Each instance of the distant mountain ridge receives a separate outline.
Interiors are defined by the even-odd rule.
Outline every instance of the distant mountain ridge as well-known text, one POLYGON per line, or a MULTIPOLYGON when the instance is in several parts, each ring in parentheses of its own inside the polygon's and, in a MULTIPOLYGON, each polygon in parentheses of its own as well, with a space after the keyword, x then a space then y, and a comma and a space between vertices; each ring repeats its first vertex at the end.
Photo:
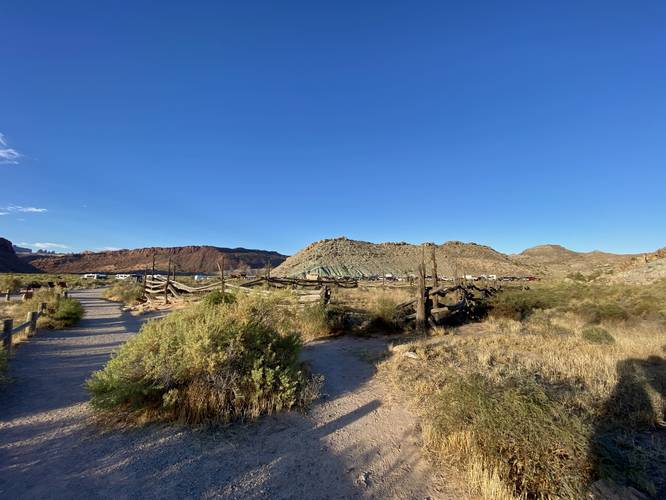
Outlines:
POLYGON ((36 269, 28 263, 24 262, 17 256, 11 241, 0 237, 0 272, 8 272, 27 273, 36 272, 36 269))
POLYGON ((275 267, 282 263, 287 257, 277 252, 242 248, 224 248, 212 246, 184 246, 182 247, 153 247, 129 250, 128 249, 98 252, 88 252, 56 255, 28 254, 21 257, 24 261, 40 271, 51 273, 75 273, 98 272, 116 273, 121 272, 139 272, 151 267, 153 254, 155 256, 156 270, 166 271, 170 257, 178 272, 195 273, 218 273, 217 266, 224 259, 225 270, 257 269, 269 266, 275 267))
POLYGON ((451 241, 442 244, 376 243, 353 240, 343 237, 314 242, 291 257, 273 251, 209 246, 155 247, 69 254, 17 253, 9 240, 0 237, 0 272, 46 272, 50 273, 121 272, 140 272, 151 266, 154 253, 157 271, 164 272, 167 268, 169 260, 176 265, 178 272, 195 273, 216 273, 223 256, 225 270, 265 269, 269 264, 274 276, 301 276, 305 274, 318 274, 324 276, 346 276, 365 277, 386 274, 403 275, 415 272, 424 255, 429 274, 432 268, 431 251, 435 250, 439 274, 448 276, 468 274, 474 275, 489 274, 519 276, 565 277, 577 273, 609 280, 626 276, 634 280, 661 276, 666 252, 666 247, 649 253, 639 254, 615 254, 597 251, 589 252, 576 252, 555 244, 538 245, 513 255, 504 254, 484 245, 451 241))
POLYGON ((576 252, 555 244, 546 244, 529 248, 518 254, 510 256, 513 261, 519 264, 528 265, 538 270, 539 274, 560 277, 577 273, 587 274, 594 273, 606 273, 629 266, 640 256, 629 254, 616 254, 598 251, 586 252, 576 252))

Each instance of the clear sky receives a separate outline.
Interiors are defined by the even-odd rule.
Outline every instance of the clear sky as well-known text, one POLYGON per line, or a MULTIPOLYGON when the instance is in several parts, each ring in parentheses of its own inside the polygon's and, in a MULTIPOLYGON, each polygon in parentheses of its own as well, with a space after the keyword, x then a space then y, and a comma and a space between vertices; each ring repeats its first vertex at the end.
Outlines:
POLYGON ((666 1, 461 2, 361 1, 121 2, 5 0, 0 11, 0 232, 16 243, 63 245, 69 250, 198 244, 253 247, 292 253, 314 240, 341 235, 371 241, 475 241, 511 253, 539 243, 557 242, 576 250, 649 251, 666 244, 666 1))

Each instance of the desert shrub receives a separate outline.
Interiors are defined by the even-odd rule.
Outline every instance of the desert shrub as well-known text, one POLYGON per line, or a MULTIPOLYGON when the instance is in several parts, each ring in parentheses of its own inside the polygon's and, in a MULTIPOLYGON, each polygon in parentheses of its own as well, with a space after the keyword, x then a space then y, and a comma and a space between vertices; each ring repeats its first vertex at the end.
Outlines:
POLYGON ((5 292, 8 290, 13 293, 17 292, 22 286, 22 280, 15 275, 7 274, 0 276, 0 292, 5 292))
POLYGON ((491 308, 490 313, 491 317, 524 320, 536 311, 552 309, 562 312, 574 312, 590 323, 613 322, 646 319, 666 320, 666 280, 649 285, 620 285, 583 283, 557 283, 537 284, 528 289, 513 287, 507 287, 491 299, 490 304, 491 308))
POLYGON ((507 486, 512 495, 530 498, 581 498, 591 472, 586 453, 587 444, 585 424, 529 377, 511 378, 500 383, 492 382, 479 372, 465 377, 453 375, 436 396, 435 413, 429 425, 430 440, 439 443, 438 453, 455 457, 464 465, 481 464, 484 469, 507 486))
POLYGON ((585 275, 584 276, 581 272, 577 272, 575 273, 571 273, 567 275, 567 279, 568 278, 574 281, 585 282, 589 281, 588 280, 585 275))
POLYGON ((586 326, 582 331, 582 337, 589 342, 596 344, 612 344, 615 342, 615 338, 605 329, 599 326, 586 326))
POLYGON ((229 304, 234 302, 235 298, 233 294, 227 293, 220 290, 214 290, 206 295, 202 300, 203 304, 210 307, 219 305, 224 304, 229 304))
POLYGON ((93 374, 87 384, 95 409, 116 411, 124 409, 127 416, 143 415, 149 418, 161 418, 196 423, 254 419, 261 415, 304 405, 311 395, 311 386, 298 358, 301 345, 300 336, 282 332, 275 306, 270 300, 254 296, 242 296, 234 302, 212 307, 197 305, 185 310, 175 312, 162 319, 145 324, 137 335, 125 344, 104 369, 93 374))
POLYGON ((562 305, 566 302, 567 298, 557 289, 534 287, 527 290, 519 288, 508 288, 493 296, 490 302, 491 316, 498 318, 505 318, 517 320, 521 320, 525 319, 536 310, 541 309, 548 309, 558 307, 562 305))
POLYGON ((77 299, 70 298, 59 299, 55 308, 55 312, 51 316, 64 327, 70 326, 78 322, 83 317, 84 313, 83 307, 77 299))
POLYGON ((615 303, 594 303, 588 302, 576 308, 576 312, 582 317, 590 323, 598 324, 604 321, 623 321, 629 319, 630 316, 624 308, 615 303))
POLYGON ((304 306, 301 310, 296 313, 294 320, 294 327, 302 336, 306 340, 329 336, 338 333, 344 329, 344 318, 343 311, 334 306, 318 303, 304 306))
POLYGON ((109 300, 120 302, 127 305, 133 305, 137 304, 143 295, 143 285, 134 281, 124 280, 117 280, 109 287, 104 290, 103 297, 109 300))

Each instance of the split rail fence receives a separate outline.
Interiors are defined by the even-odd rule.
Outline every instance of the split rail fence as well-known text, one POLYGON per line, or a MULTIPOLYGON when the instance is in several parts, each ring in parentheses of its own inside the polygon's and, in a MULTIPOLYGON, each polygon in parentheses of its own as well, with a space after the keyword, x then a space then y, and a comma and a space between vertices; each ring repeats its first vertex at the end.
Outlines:
POLYGON ((270 293, 264 288, 283 289, 289 289, 298 296, 299 302, 306 303, 321 301, 327 304, 330 299, 331 287, 352 288, 359 286, 356 280, 342 279, 330 279, 310 280, 290 278, 263 277, 238 284, 230 283, 225 281, 222 273, 219 281, 201 286, 191 286, 178 281, 169 275, 165 278, 153 275, 145 275, 144 280, 144 298, 149 301, 163 299, 165 303, 183 298, 189 295, 205 294, 216 290, 225 291, 229 289, 250 293, 270 293))
POLYGON ((27 313, 26 320, 24 323, 14 326, 14 319, 7 319, 3 320, 2 339, 2 344, 7 351, 8 355, 12 355, 13 335, 23 331, 29 339, 37 333, 37 321, 41 315, 45 314, 47 310, 47 303, 41 303, 38 311, 32 311, 27 313))

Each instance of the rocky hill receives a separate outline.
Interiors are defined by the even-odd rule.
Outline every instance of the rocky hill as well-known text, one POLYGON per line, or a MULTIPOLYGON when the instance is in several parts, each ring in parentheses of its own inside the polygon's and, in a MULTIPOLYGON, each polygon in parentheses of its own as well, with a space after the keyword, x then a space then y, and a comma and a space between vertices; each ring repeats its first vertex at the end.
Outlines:
POLYGON ((559 245, 549 244, 532 247, 509 258, 518 265, 526 265, 538 270, 539 274, 561 277, 579 272, 583 274, 606 273, 627 267, 636 259, 637 255, 621 254, 615 254, 597 251, 589 252, 575 252, 559 245))
POLYGON ((619 273, 609 277, 609 281, 619 283, 648 284, 661 279, 666 279, 666 257, 649 261, 639 265, 633 266, 619 273))
POLYGON ((16 254, 13 246, 11 242, 4 238, 0 238, 0 272, 13 272, 24 273, 37 272, 34 267, 20 259, 16 254))
MULTIPOLYGON (((405 243, 373 243, 342 238, 326 239, 311 244, 288 259, 272 272, 277 276, 299 276, 305 273, 318 274, 325 276, 343 276, 366 277, 386 274, 403 275, 415 272, 422 258, 424 246, 405 243)), ((535 269, 527 263, 515 262, 507 256, 483 245, 453 241, 439 245, 429 244, 425 246, 427 268, 429 273, 431 268, 431 251, 434 246, 438 269, 438 274, 448 276, 468 274, 478 275, 483 274, 510 275, 524 276, 534 274, 535 269)))
POLYGON ((23 261, 43 272, 53 273, 118 272, 140 272, 152 265, 152 256, 155 255, 156 269, 163 271, 167 269, 169 258, 176 266, 178 272, 197 273, 217 273, 217 264, 224 255, 224 266, 226 270, 237 270, 265 268, 269 264, 274 267, 282 263, 287 257, 276 252, 239 248, 223 248, 211 246, 187 246, 183 247, 160 247, 125 250, 54 255, 34 254, 21 255, 23 261))

